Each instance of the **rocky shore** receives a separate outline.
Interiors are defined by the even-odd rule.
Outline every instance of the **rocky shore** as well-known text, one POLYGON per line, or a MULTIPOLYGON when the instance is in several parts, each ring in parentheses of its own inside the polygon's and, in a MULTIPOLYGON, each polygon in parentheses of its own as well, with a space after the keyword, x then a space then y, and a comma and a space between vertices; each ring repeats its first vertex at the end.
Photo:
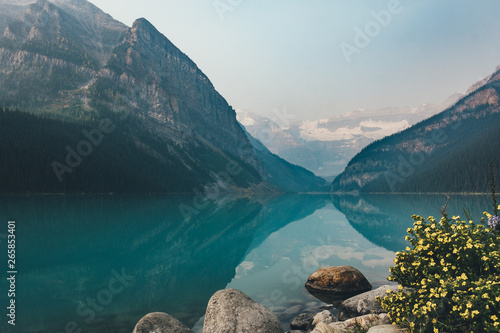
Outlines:
MULTIPOLYGON (((399 286, 391 285, 385 285, 373 290, 370 284, 360 271, 350 266, 340 266, 320 269, 311 275, 305 285, 310 293, 325 303, 312 302, 305 304, 296 304, 279 312, 274 312, 253 300, 242 292, 235 289, 228 289, 217 291, 209 301, 206 312, 203 327, 203 333, 284 333, 283 320, 290 320, 287 333, 359 333, 363 332, 380 333, 405 332, 400 326, 390 324, 389 318, 375 298, 385 296, 388 290, 397 290, 399 286)), ((132 333, 155 333, 194 332, 179 321, 166 313, 157 312, 146 314, 136 325, 132 333)))

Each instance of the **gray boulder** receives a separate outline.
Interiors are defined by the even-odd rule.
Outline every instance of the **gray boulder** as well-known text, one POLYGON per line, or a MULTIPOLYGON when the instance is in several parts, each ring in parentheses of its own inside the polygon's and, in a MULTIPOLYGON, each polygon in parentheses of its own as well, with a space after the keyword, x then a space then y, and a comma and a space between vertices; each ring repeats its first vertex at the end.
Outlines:
POLYGON ((350 333, 358 331, 368 331, 371 327, 376 326, 389 324, 390 322, 389 318, 387 314, 384 313, 379 315, 371 314, 349 319, 345 321, 339 322, 335 322, 328 324, 323 323, 319 323, 310 333, 323 333, 327 332, 344 333, 350 333))
POLYGON ((334 267, 322 268, 311 274, 306 283, 305 287, 312 295, 327 303, 334 303, 364 292, 371 290, 372 286, 361 272, 355 268, 350 266, 338 266, 334 267))
MULTIPOLYGON (((339 307, 338 318, 341 320, 345 320, 351 318, 373 313, 386 313, 386 311, 381 307, 380 303, 376 301, 376 297, 383 297, 387 295, 387 290, 394 292, 398 292, 398 285, 384 285, 374 290, 363 293, 350 298, 342 302, 339 307)), ((409 291, 412 289, 404 288, 405 291, 409 291)))
POLYGON ((314 314, 310 313, 303 313, 294 318, 290 325, 291 330, 307 330, 308 327, 312 322, 314 318, 314 314))
POLYGON ((320 323, 329 324, 333 322, 337 322, 338 320, 330 311, 326 310, 316 314, 313 318, 312 325, 315 326, 319 324, 320 323))
POLYGON ((216 292, 209 301, 206 312, 203 329, 203 333, 283 333, 284 331, 277 317, 270 310, 256 302, 242 292, 235 289, 227 289, 216 292))
POLYGON ((150 313, 141 318, 134 328, 133 333, 195 333, 190 329, 188 328, 175 318, 166 313, 154 312, 155 313, 150 313))

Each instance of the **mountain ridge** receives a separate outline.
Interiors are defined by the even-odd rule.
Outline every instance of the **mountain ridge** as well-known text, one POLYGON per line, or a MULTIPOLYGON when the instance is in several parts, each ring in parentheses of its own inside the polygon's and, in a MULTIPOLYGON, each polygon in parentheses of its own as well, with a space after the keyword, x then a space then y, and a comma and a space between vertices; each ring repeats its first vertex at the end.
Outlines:
MULTIPOLYGON (((237 122, 235 111, 215 89, 210 81, 189 57, 181 51, 144 18, 137 19, 130 28, 124 25, 85 0, 17 1, 0 0, 0 12, 7 13, 0 17, 0 26, 5 26, 0 42, 0 105, 11 110, 2 117, 12 122, 1 125, 17 127, 20 132, 10 134, 25 144, 18 153, 7 148, 0 154, 6 159, 15 159, 16 154, 32 162, 24 164, 17 170, 3 170, 4 178, 9 172, 15 172, 18 180, 33 174, 42 179, 47 179, 47 159, 52 159, 60 170, 66 170, 71 181, 59 184, 62 178, 52 175, 50 180, 37 183, 36 191, 117 191, 130 188, 123 183, 138 184, 147 178, 147 183, 154 183, 155 176, 160 185, 153 187, 155 192, 192 192, 195 185, 202 188, 214 182, 213 176, 227 171, 228 165, 237 164, 239 172, 226 177, 226 189, 252 191, 258 188, 277 191, 291 180, 307 186, 311 178, 293 179, 296 174, 278 184, 256 156, 249 140, 237 122), (52 148, 40 146, 50 157, 38 155, 30 150, 30 145, 41 144, 33 138, 49 135, 41 128, 36 128, 30 133, 23 132, 20 120, 46 125, 54 130, 52 148), (103 121, 112 125, 113 131, 102 139, 113 143, 92 146, 83 133, 97 133, 103 121), (80 153, 78 167, 72 168, 63 162, 72 151, 80 153), (140 165, 138 161, 145 161, 144 170, 151 170, 149 175, 132 174, 125 170, 130 164, 140 171, 140 165), (91 147, 91 156, 87 157, 77 147, 91 147), (74 129, 71 133, 64 132, 65 123, 74 129), (91 169, 106 170, 106 177, 91 169), (170 188, 169 176, 174 178, 175 186, 170 188), (135 158, 134 163, 126 156, 128 152, 135 158), (26 115, 11 114, 13 109, 26 115), (85 183, 77 174, 85 175, 85 183), (64 121, 60 127, 57 121, 64 121)), ((16 191, 15 184, 4 179, 3 183, 8 185, 0 191, 16 191)), ((31 191, 28 180, 18 186, 25 191, 31 191)))
MULTIPOLYGON (((445 109, 453 104, 460 98, 465 95, 461 93, 456 93, 440 104, 424 104, 418 107, 390 107, 374 110, 357 109, 340 115, 314 121, 294 121, 285 119, 287 115, 277 114, 271 119, 241 110, 237 110, 237 118, 245 127, 252 136, 260 140, 273 153, 293 164, 299 165, 324 178, 333 178, 344 170, 349 160, 370 143, 386 136, 402 130, 445 109)), ((294 118, 290 114, 288 118, 294 118)))
POLYGON ((370 144, 351 160, 343 173, 336 178, 332 184, 332 190, 342 192, 356 191, 367 192, 408 192, 412 193, 427 192, 489 192, 489 164, 493 161, 497 175, 500 170, 500 158, 495 153, 499 148, 499 137, 495 130, 500 124, 500 107, 499 103, 500 77, 495 74, 489 78, 487 83, 470 89, 468 94, 451 107, 432 117, 422 121, 406 130, 370 144))

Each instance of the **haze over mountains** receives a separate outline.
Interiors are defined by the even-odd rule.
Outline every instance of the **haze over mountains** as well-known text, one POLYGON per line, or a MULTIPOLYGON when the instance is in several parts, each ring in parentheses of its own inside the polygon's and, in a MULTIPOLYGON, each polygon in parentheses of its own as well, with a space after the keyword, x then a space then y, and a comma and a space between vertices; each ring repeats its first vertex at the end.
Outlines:
POLYGON ((266 168, 258 158, 249 140, 237 121, 234 111, 198 67, 145 19, 137 19, 131 28, 115 20, 85 0, 21 1, 0 0, 0 105, 10 112, 0 112, 2 135, 0 157, 4 163, 0 177, 0 192, 28 192, 108 192, 116 191, 191 192, 194 188, 217 184, 218 190, 285 191, 318 190, 325 182, 309 172, 273 157, 273 168, 266 168), (289 177, 274 175, 272 170, 288 169, 289 177))
POLYGON ((432 116, 454 104, 460 98, 465 95, 461 93, 455 93, 442 104, 425 104, 419 107, 391 107, 375 110, 358 109, 341 115, 314 121, 293 121, 293 115, 286 114, 286 110, 281 112, 276 110, 272 120, 247 111, 237 110, 237 118, 245 127, 251 135, 258 139, 268 147, 271 152, 278 155, 291 163, 304 167, 319 176, 332 179, 343 171, 349 160, 370 143, 392 134, 403 130, 420 121, 432 116))
POLYGON ((332 187, 334 191, 343 192, 355 191, 368 192, 490 192, 490 163, 494 164, 494 171, 497 176, 500 172, 500 134, 498 130, 500 126, 500 66, 496 71, 485 79, 475 84, 468 90, 468 94, 448 109, 405 130, 370 144, 351 160, 343 173, 336 177, 332 187))

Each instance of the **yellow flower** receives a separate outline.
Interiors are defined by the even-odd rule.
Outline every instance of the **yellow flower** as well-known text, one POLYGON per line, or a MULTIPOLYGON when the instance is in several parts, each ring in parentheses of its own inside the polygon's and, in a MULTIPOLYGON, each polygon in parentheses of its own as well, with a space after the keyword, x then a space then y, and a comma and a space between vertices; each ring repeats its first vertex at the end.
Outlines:
POLYGON ((494 322, 495 321, 499 318, 495 315, 492 315, 491 318, 494 322))

